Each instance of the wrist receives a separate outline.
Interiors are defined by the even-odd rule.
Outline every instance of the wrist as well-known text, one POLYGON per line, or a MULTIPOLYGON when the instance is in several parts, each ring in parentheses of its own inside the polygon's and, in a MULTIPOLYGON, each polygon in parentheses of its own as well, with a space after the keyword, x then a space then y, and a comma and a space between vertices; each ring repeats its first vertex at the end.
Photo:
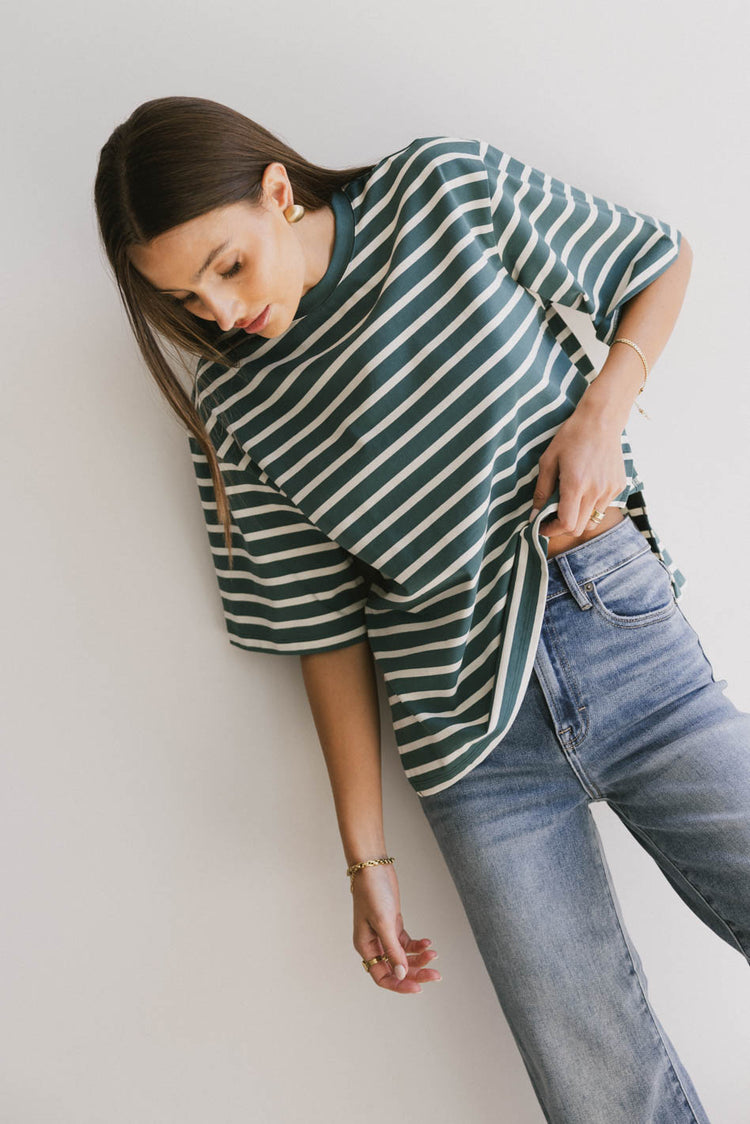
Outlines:
POLYGON ((388 857, 388 853, 383 835, 370 837, 358 837, 356 841, 348 845, 344 844, 344 851, 347 867, 368 860, 388 857))
POLYGON ((358 879, 360 880, 366 871, 380 871, 387 867, 391 867, 396 860, 393 856, 382 855, 358 862, 349 866, 346 873, 350 880, 350 889, 353 894, 355 890, 355 885, 358 879))
POLYGON ((584 412, 595 414, 612 424, 618 425, 620 431, 625 427, 632 407, 644 383, 644 371, 643 362, 634 347, 619 345, 611 347, 607 357, 598 374, 588 386, 578 405, 584 405, 584 412))
POLYGON ((585 416, 590 424, 599 424, 605 427, 614 428, 619 434, 625 428, 634 402, 640 388, 640 382, 634 386, 619 379, 610 367, 606 372, 603 366, 599 374, 588 387, 579 401, 576 411, 585 416))

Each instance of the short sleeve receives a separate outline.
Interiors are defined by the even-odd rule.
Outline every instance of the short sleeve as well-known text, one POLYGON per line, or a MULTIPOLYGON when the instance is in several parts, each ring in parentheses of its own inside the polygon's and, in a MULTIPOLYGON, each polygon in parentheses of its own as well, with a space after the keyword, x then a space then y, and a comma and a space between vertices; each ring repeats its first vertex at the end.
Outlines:
POLYGON ((591 317, 597 338, 608 345, 614 341, 622 306, 661 274, 678 257, 682 232, 666 222, 598 197, 530 166, 480 139, 480 154, 487 174, 494 236, 503 266, 512 277, 546 304, 557 304, 582 311, 591 317))
POLYGON ((230 570, 223 525, 219 520, 209 463, 192 434, 187 434, 230 642, 243 648, 276 654, 303 654, 345 647, 367 637, 364 610, 369 587, 355 559, 308 521, 304 515, 250 458, 245 455, 234 465, 218 460, 231 511, 232 566, 230 570))

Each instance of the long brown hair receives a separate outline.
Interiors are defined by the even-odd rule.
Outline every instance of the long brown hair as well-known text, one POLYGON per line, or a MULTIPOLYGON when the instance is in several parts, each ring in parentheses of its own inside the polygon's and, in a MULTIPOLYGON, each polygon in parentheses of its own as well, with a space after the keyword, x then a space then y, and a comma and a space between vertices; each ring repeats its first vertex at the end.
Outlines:
POLYGON ((165 232, 211 210, 243 200, 259 205, 262 197, 261 177, 268 163, 279 161, 285 166, 295 201, 311 211, 329 204, 335 190, 372 169, 373 165, 336 170, 313 164, 258 123, 223 104, 202 98, 174 96, 145 101, 116 127, 100 151, 94 196, 99 232, 140 351, 164 397, 194 437, 209 462, 219 520, 223 523, 230 568, 232 564, 231 515, 216 453, 200 414, 165 356, 154 332, 175 350, 173 357, 187 367, 182 352, 231 366, 216 344, 222 332, 217 323, 194 316, 169 296, 159 293, 132 265, 127 250, 132 245, 144 245, 165 232))

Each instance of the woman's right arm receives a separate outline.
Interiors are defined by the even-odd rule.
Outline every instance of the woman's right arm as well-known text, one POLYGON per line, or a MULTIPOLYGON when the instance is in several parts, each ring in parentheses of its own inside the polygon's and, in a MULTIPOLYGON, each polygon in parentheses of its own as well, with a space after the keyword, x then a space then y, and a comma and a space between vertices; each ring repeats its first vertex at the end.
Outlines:
MULTIPOLYGON (((367 641, 330 651, 305 654, 300 657, 305 688, 328 771, 347 866, 371 858, 386 857, 382 803, 380 719, 376 677, 371 649, 367 641)), ((392 864, 361 868, 354 876, 354 946, 364 960, 386 953, 394 970, 401 966, 407 976, 401 980, 384 961, 373 966, 370 974, 379 986, 402 993, 421 991, 420 983, 441 978, 438 972, 423 966, 438 955, 429 947, 430 939, 412 940, 404 928, 396 874, 392 864)))

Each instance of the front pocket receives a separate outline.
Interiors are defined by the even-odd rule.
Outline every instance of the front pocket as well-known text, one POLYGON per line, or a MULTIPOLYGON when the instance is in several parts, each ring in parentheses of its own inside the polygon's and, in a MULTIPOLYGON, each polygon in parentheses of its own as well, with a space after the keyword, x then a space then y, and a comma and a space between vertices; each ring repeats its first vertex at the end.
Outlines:
POLYGON ((583 588, 597 613, 609 622, 620 627, 637 627, 664 620, 675 612, 677 605, 669 573, 656 554, 648 545, 645 550, 612 570, 583 583, 583 588))

